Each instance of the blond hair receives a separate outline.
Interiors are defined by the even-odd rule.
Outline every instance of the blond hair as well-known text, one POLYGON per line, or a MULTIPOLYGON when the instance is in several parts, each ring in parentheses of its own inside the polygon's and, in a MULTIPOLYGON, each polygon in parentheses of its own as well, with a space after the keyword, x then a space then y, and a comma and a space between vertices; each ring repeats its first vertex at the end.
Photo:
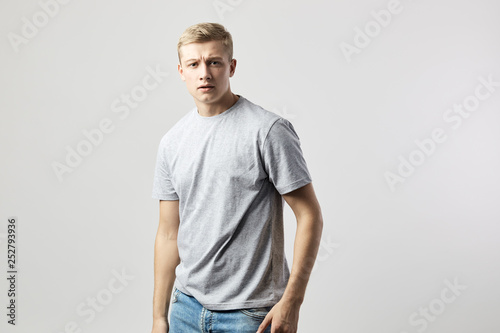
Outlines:
POLYGON ((192 43, 199 43, 211 41, 221 41, 224 48, 229 57, 229 61, 231 61, 233 56, 233 43, 231 34, 227 31, 223 25, 216 23, 210 23, 206 22, 193 25, 187 28, 183 33, 179 39, 177 46, 178 55, 179 59, 179 63, 181 62, 180 57, 180 48, 185 45, 192 43))

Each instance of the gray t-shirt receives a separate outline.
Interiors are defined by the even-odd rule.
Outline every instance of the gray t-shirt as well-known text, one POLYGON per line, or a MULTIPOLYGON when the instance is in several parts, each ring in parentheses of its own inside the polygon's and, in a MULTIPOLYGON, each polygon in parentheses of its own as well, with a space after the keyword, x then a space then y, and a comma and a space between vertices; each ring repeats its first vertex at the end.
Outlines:
POLYGON ((177 240, 180 262, 175 271, 176 275, 175 286, 181 291, 196 298, 208 310, 230 310, 275 305, 283 295, 290 273, 284 250, 283 215, 283 199, 281 195, 304 186, 312 181, 300 147, 299 137, 289 121, 252 103, 241 96, 231 108, 213 117, 202 117, 195 108, 180 119, 162 138, 159 145, 153 187, 153 198, 161 200, 179 200, 180 223, 177 240))

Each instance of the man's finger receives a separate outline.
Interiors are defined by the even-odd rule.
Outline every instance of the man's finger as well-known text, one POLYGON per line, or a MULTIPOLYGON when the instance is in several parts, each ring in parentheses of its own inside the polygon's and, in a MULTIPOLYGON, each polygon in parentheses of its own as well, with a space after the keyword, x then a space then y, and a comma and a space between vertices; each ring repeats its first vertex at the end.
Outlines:
POLYGON ((264 319, 261 324, 260 324, 258 329, 256 333, 261 333, 268 327, 271 322, 272 318, 272 315, 271 317, 269 313, 264 319))

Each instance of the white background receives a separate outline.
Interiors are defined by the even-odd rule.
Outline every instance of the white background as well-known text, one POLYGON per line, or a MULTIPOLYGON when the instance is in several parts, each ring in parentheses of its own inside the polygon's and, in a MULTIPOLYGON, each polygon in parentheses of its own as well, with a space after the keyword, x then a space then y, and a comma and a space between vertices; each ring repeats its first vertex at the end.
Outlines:
MULTIPOLYGON (((38 1, 3 0, 0 4, 0 111, 0 183, 0 276, 6 276, 7 217, 18 217, 17 326, 7 325, 7 279, 0 279, 1 332, 65 332, 65 326, 72 322, 83 332, 150 332, 152 322, 153 248, 158 219, 158 202, 150 198, 158 140, 195 104, 177 73, 177 39, 187 26, 203 21, 220 22, 233 34, 237 69, 231 82, 233 91, 289 119, 297 130, 324 216, 323 241, 300 314, 299 332, 380 333, 448 332, 453 333, 500 332, 500 207, 500 87, 496 87, 456 129, 442 117, 453 105, 472 100, 481 77, 500 83, 500 2, 491 0, 401 0, 385 27, 379 26, 371 12, 387 9, 391 1, 266 1, 262 0, 178 1, 73 1, 62 5, 43 23, 43 9, 38 1), (52 164, 66 164, 67 145, 74 149, 86 139, 82 131, 95 129, 107 117, 114 129, 59 181, 52 164), (112 111, 111 103, 140 86, 148 67, 170 73, 126 116, 112 111), (400 162, 411 157, 420 164, 391 188, 386 178, 387 171, 397 175, 400 162), (347 57, 340 45, 355 45, 356 28, 362 29, 371 29, 370 43, 347 57), (441 128, 447 138, 424 156, 414 141, 427 141, 435 128, 441 128), (39 30, 18 46, 11 42, 13 34, 23 39, 23 26, 39 18, 39 30), (88 300, 97 297, 107 303, 90 319, 88 300), (134 277, 123 285, 114 280, 114 271, 134 277), (465 288, 452 294, 445 280, 465 288), (110 282, 121 291, 108 292, 110 282), (86 315, 77 314, 77 308, 88 310, 86 315)), ((295 219, 288 206, 285 213, 287 257, 292 262, 295 219)))

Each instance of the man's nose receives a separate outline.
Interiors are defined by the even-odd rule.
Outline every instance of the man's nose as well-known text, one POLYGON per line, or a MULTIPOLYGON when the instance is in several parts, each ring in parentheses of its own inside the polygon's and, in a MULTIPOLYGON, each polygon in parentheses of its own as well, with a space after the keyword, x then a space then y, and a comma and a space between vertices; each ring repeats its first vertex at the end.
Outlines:
POLYGON ((210 80, 211 79, 211 75, 209 67, 207 64, 204 63, 200 65, 200 80, 202 81, 206 80, 210 80))

